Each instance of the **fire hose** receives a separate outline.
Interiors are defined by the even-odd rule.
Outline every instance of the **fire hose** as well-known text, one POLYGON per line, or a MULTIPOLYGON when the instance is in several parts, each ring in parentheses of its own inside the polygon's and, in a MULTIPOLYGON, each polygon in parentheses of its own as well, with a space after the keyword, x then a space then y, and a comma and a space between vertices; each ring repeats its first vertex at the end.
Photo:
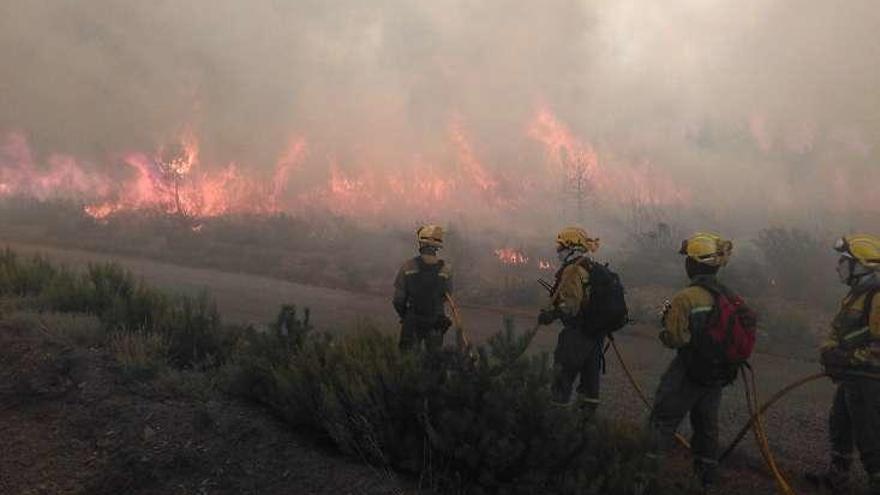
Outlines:
MULTIPOLYGON (((791 495, 795 493, 780 469, 770 448, 769 441, 763 422, 762 416, 767 410, 792 391, 806 384, 828 376, 824 372, 807 376, 794 382, 775 393, 767 402, 761 404, 759 400, 755 372, 748 366, 743 373, 743 380, 747 405, 751 417, 738 433, 735 438, 719 458, 719 462, 726 460, 744 438, 749 430, 753 430, 760 452, 776 482, 779 493, 786 495, 791 495)), ((629 382, 643 403, 649 411, 653 408, 650 401, 626 363, 614 339, 610 338, 610 344, 629 382)), ((447 293, 447 299, 450 304, 456 324, 462 329, 460 316, 457 307, 451 297, 447 293)), ((870 378, 880 381, 880 375, 860 372, 847 372, 847 376, 870 378)), ((680 434, 676 433, 675 438, 684 447, 690 449, 690 443, 680 434)), ((462 330, 463 340, 469 348, 467 338, 462 330)), ((533 338, 538 326, 531 333, 533 338)), ((542 283, 545 288, 549 290, 548 286, 542 283)))
POLYGON ((447 292, 445 298, 449 305, 451 310, 454 322, 458 330, 458 343, 460 350, 470 348, 470 343, 456 303, 451 294, 447 292))
MULTIPOLYGON (((820 372, 799 379, 776 392, 770 399, 759 407, 757 412, 763 414, 780 400, 794 390, 809 383, 828 376, 825 372, 820 372)), ((738 433, 734 440, 718 459, 722 462, 728 458, 746 435, 749 430, 753 428, 756 422, 756 417, 754 414, 738 433)), ((841 374, 845 377, 852 377, 866 378, 880 381, 880 374, 852 371, 841 374)))
MULTIPOLYGON (((611 347, 615 354, 631 385, 650 413, 653 409, 652 404, 643 390, 636 380, 630 369, 623 358, 613 337, 609 336, 611 347)), ((675 433, 675 438, 678 442, 680 444, 687 449, 691 448, 690 444, 686 438, 679 433, 675 433)))
MULTIPOLYGON (((747 380, 745 372, 743 374, 747 404, 751 417, 749 422, 726 452, 725 456, 736 447, 750 428, 754 426, 756 441, 763 457, 775 479, 780 492, 786 495, 795 495, 778 466, 770 449, 769 442, 760 415, 786 392, 779 393, 768 403, 758 408, 758 399, 755 375, 751 368, 747 368, 751 381, 747 380)), ((630 383, 648 410, 652 411, 653 407, 623 358, 613 337, 609 339, 613 350, 630 383)), ((690 444, 681 434, 675 433, 675 439, 685 448, 690 449, 690 444)), ((811 380, 802 380, 797 384, 788 388, 789 391, 811 380)), ((807 378, 816 379, 812 376, 807 378)))
POLYGON ((752 418, 754 419, 754 431, 756 442, 763 457, 777 484, 778 491, 785 495, 795 495, 793 490, 779 468, 770 448, 768 440, 761 416, 755 374, 751 367, 746 364, 743 368, 742 376, 744 385, 747 405, 752 418))
MULTIPOLYGON (((777 392, 766 402, 759 407, 757 411, 759 414, 763 414, 778 401, 792 391, 808 383, 818 380, 827 376, 824 372, 807 376, 796 381, 783 388, 777 392)), ((728 458, 750 430, 755 424, 757 420, 757 416, 753 413, 748 421, 737 434, 735 438, 719 458, 719 462, 723 462, 728 458)))

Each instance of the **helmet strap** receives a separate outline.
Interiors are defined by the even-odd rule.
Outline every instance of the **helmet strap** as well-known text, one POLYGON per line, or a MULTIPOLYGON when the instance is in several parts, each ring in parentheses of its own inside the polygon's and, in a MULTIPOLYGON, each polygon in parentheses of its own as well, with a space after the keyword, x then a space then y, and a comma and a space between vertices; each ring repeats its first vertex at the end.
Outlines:
POLYGON ((578 247, 570 247, 565 249, 560 253, 564 253, 560 260, 563 264, 569 264, 585 256, 587 252, 583 249, 578 247))
POLYGON ((425 245, 421 245, 419 248, 419 253, 425 255, 427 255, 436 256, 439 250, 439 248, 435 246, 425 245))
POLYGON ((870 285, 872 282, 876 282, 876 272, 861 265, 854 259, 849 259, 849 285, 852 287, 858 287, 870 285))

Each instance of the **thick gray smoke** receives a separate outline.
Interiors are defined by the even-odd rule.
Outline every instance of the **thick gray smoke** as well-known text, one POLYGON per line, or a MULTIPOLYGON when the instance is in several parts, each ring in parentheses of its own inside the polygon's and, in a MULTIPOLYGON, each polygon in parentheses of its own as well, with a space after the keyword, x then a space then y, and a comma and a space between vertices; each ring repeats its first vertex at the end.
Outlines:
POLYGON ((486 1, 320 0, 6 0, 0 6, 0 131, 24 131, 37 153, 60 152, 95 158, 115 150, 153 149, 188 125, 199 131, 203 152, 211 161, 271 166, 294 135, 308 139, 312 167, 359 162, 379 170, 421 160, 442 168, 451 165, 450 125, 465 128, 476 154, 492 174, 532 170, 543 157, 541 146, 526 133, 538 110, 545 107, 595 149, 603 166, 639 165, 689 191, 689 203, 700 217, 723 224, 744 220, 820 222, 832 217, 846 227, 878 228, 864 215, 880 211, 877 137, 880 133, 880 10, 872 0, 846 2, 763 0, 731 2, 716 0, 486 1))

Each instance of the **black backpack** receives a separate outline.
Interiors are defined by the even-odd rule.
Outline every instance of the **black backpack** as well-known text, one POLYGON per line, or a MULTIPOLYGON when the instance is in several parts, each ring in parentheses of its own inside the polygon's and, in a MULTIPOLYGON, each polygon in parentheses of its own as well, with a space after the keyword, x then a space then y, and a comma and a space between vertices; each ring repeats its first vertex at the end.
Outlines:
POLYGON ((433 321, 437 315, 443 314, 444 310, 445 295, 448 291, 448 284, 446 278, 439 276, 445 265, 444 261, 440 260, 435 264, 427 264, 420 257, 416 257, 416 262, 418 266, 418 271, 407 276, 407 289, 409 293, 409 312, 418 317, 427 317, 433 321))
POLYGON ((625 298, 625 291, 618 274, 611 270, 608 265, 589 261, 585 266, 589 273, 589 281, 585 290, 589 290, 589 301, 581 309, 580 313, 581 327, 587 334, 605 336, 626 326, 629 321, 627 304, 625 298))

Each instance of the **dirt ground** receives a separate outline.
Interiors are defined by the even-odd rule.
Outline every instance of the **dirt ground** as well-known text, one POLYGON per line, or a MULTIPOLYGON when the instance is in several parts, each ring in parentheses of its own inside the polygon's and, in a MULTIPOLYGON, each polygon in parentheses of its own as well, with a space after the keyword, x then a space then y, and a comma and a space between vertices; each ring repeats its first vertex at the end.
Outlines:
MULTIPOLYGON (((193 292, 208 288, 228 321, 262 323, 272 320, 282 302, 312 307, 312 318, 317 328, 337 332, 353 329, 366 317, 380 327, 395 331, 396 319, 387 297, 308 286, 257 276, 183 267, 126 257, 17 244, 10 244, 15 250, 32 252, 41 251, 56 260, 73 265, 94 261, 114 260, 123 264, 148 282, 168 289, 193 292)), ((801 493, 812 493, 800 480, 804 471, 822 468, 827 458, 826 418, 833 391, 833 385, 824 379, 804 387, 792 393, 767 414, 765 423, 773 450, 783 470, 801 493)), ((662 348, 654 337, 655 329, 642 325, 622 330, 617 341, 628 365, 649 395, 653 392, 665 367, 674 354, 662 348)), ((775 493, 773 484, 750 435, 726 465, 723 493, 775 493)), ((642 423, 648 414, 627 381, 620 365, 609 351, 606 375, 603 382, 602 414, 642 423)), ((758 353, 752 363, 758 377, 760 397, 766 398, 789 383, 820 370, 815 362, 758 353)), ((722 444, 727 444, 748 418, 741 386, 737 384, 726 390, 722 413, 722 444)), ((474 340, 479 342, 501 328, 503 310, 495 308, 463 308, 462 317, 474 340)), ((534 350, 551 352, 555 343, 555 328, 548 328, 540 333, 533 344, 534 350)), ((525 331, 533 325, 533 318, 517 311, 514 321, 518 331, 525 331)), ((56 432, 58 441, 65 441, 61 432, 56 432)), ((286 493, 320 493, 316 491, 290 492, 286 493)))
POLYGON ((0 457, 0 494, 197 494, 201 493, 260 494, 399 494, 403 485, 387 474, 352 460, 344 459, 306 439, 300 438, 261 409, 222 399, 201 401, 178 393, 156 381, 144 382, 124 378, 110 357, 100 351, 71 345, 30 325, 17 325, 11 320, 0 321, 0 432, 4 447, 0 457))

